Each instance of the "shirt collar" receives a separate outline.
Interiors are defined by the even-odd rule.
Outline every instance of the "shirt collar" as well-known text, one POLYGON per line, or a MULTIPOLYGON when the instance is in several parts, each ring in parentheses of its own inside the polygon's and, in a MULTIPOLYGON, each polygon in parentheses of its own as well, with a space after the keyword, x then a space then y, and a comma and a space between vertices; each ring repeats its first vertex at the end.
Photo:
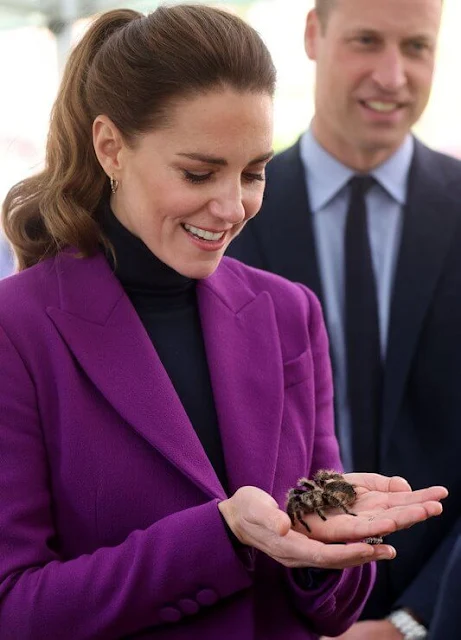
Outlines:
MULTIPOLYGON (((305 167, 311 207, 314 212, 321 209, 344 187, 355 172, 335 158, 320 145, 315 138, 310 127, 303 135, 300 142, 300 152, 302 161, 305 167)), ((370 173, 399 205, 404 205, 406 201, 407 181, 414 150, 414 138, 409 134, 402 144, 392 156, 370 173)))

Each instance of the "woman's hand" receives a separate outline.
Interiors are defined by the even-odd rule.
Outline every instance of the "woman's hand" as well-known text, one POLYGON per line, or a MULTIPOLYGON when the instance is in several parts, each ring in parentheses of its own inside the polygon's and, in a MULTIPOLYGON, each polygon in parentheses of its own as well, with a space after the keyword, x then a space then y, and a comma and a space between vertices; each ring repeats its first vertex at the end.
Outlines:
MULTIPOLYGON (((362 540, 369 537, 382 537, 400 529, 408 528, 414 524, 441 513, 442 507, 439 501, 449 495, 445 488, 436 486, 416 491, 412 491, 407 481, 399 477, 390 477, 369 473, 352 473, 343 475, 345 480, 354 485, 358 498, 349 508, 357 517, 346 514, 340 509, 328 509, 325 513, 327 518, 325 522, 315 513, 305 516, 304 520, 311 529, 309 537, 326 542, 350 542, 362 540)), ((295 528, 300 531, 305 529, 300 524, 295 528)))
POLYGON ((393 559, 397 553, 394 548, 385 544, 371 546, 359 541, 369 537, 378 537, 409 526, 441 513, 442 509, 440 502, 448 493, 444 487, 434 487, 412 492, 407 482, 400 478, 389 478, 375 474, 345 474, 345 479, 355 485, 358 497, 352 508, 357 517, 330 510, 326 513, 328 520, 324 523, 317 514, 311 514, 305 518, 312 530, 310 536, 301 525, 294 530, 287 514, 281 510, 271 496, 258 488, 248 486, 238 489, 232 497, 218 504, 218 508, 236 537, 244 544, 258 549, 286 567, 311 567, 331 569, 340 569, 360 565, 374 560, 393 559))

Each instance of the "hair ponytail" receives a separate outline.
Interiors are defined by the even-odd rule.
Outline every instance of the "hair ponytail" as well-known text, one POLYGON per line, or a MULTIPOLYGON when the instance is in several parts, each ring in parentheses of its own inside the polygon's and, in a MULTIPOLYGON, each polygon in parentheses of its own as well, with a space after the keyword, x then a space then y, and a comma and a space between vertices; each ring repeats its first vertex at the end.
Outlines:
POLYGON ((97 53, 110 36, 133 20, 142 17, 140 13, 130 10, 115 10, 103 14, 92 24, 70 55, 64 71, 63 78, 51 114, 46 150, 45 169, 38 174, 25 179, 14 186, 6 196, 2 210, 2 219, 5 232, 16 253, 19 271, 56 253, 65 246, 77 246, 83 254, 89 255, 96 250, 98 242, 104 240, 92 215, 102 195, 107 179, 95 155, 92 140, 92 114, 87 101, 86 83, 89 69, 97 53))
POLYGON ((131 10, 115 10, 103 14, 94 22, 70 56, 52 113, 46 152, 45 169, 38 175, 22 181, 9 191, 3 207, 3 222, 6 234, 16 253, 20 270, 55 254, 67 245, 77 248, 83 257, 93 254, 101 243, 110 248, 95 216, 97 205, 108 189, 108 180, 97 159, 92 142, 92 124, 97 115, 107 115, 128 144, 135 146, 139 135, 169 123, 175 101, 226 87, 236 91, 274 94, 276 72, 270 54, 257 32, 240 18, 225 11, 202 5, 176 5, 171 7, 161 6, 147 16, 131 10))

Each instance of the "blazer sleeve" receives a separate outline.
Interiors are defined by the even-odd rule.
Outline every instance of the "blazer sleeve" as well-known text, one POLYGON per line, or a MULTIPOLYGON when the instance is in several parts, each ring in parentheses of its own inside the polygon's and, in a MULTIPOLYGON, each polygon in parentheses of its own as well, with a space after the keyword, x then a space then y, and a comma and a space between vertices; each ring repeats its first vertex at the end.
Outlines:
POLYGON ((421 569, 417 576, 404 592, 395 604, 394 608, 407 608, 412 611, 423 624, 427 627, 431 626, 436 602, 439 595, 441 581, 448 565, 454 548, 461 535, 461 518, 459 518, 455 525, 434 553, 421 569))
POLYGON ((69 560, 61 557, 55 552, 57 532, 54 528, 46 450, 40 419, 35 382, 28 373, 27 365, 4 332, 0 327, 0 520, 0 635, 2 639, 43 640, 66 637, 75 640, 100 640, 131 635, 142 629, 178 620, 181 616, 180 607, 176 606, 180 598, 187 598, 204 606, 214 604, 252 585, 251 562, 245 563, 235 551, 227 534, 215 500, 168 516, 144 530, 133 531, 122 544, 69 560))
POLYGON ((444 574, 435 608, 434 614, 430 628, 430 640, 458 640, 461 626, 461 613, 460 609, 461 595, 461 535, 459 535, 444 574))
MULTIPOLYGON (((310 626, 320 635, 336 636, 347 630, 358 618, 365 604, 374 582, 376 568, 374 562, 361 566, 338 571, 325 571, 322 578, 318 573, 312 583, 312 588, 301 588, 301 583, 293 571, 288 571, 289 581, 293 594, 295 604, 299 611, 309 619, 310 626)), ((315 387, 315 427, 314 452, 312 464, 312 473, 321 468, 342 469, 339 454, 339 448, 334 432, 332 377, 327 336, 320 304, 314 294, 303 286, 299 285, 308 297, 310 309, 309 334, 314 369, 315 387)))

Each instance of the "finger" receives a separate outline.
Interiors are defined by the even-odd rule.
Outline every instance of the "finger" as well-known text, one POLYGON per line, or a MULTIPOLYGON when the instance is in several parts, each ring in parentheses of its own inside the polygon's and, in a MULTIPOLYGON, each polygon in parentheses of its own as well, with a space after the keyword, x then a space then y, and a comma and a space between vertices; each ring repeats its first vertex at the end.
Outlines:
POLYGON ((387 517, 392 518, 396 524, 398 528, 406 528, 432 517, 440 515, 443 509, 442 505, 438 502, 426 502, 419 505, 414 505, 389 509, 386 513, 387 517))
POLYGON ((291 521, 288 515, 280 510, 277 510, 277 512, 270 516, 267 526, 269 530, 278 536, 283 537, 287 535, 291 528, 291 521))
POLYGON ((278 506, 274 508, 273 504, 261 504, 256 506, 253 511, 253 523, 263 527, 267 529, 274 534, 278 536, 285 536, 291 528, 292 523, 287 513, 279 509, 278 506))
POLYGON ((389 492, 393 492, 410 491, 412 490, 411 486, 408 481, 404 478, 399 476, 394 476, 390 478, 389 485, 389 492))
MULTIPOLYGON (((354 485, 368 489, 370 491, 378 491, 385 492, 396 491, 393 487, 395 485, 399 486, 399 483, 393 479, 397 477, 390 477, 375 473, 354 473, 343 474, 346 481, 354 485)), ((410 487, 405 485, 405 490, 408 491, 410 487)), ((403 490, 402 488, 397 490, 403 490)))
POLYGON ((316 567, 322 567, 334 569, 340 569, 358 566, 374 561, 391 560, 395 558, 396 552, 392 546, 388 545, 378 545, 374 546, 368 545, 371 549, 371 553, 363 550, 363 543, 357 542, 344 545, 324 545, 319 551, 319 555, 314 559, 317 562, 316 567))
POLYGON ((397 553, 396 549, 393 546, 384 544, 373 545, 374 552, 374 556, 373 560, 392 560, 396 557, 397 553))
POLYGON ((336 569, 341 569, 360 565, 372 561, 376 553, 372 546, 361 542, 349 544, 333 544, 329 545, 309 538, 302 534, 291 530, 288 535, 282 540, 275 554, 269 553, 274 558, 286 566, 294 567, 336 569))
POLYGON ((430 517, 439 515, 442 511, 442 505, 438 502, 427 502, 420 504, 394 507, 386 510, 364 512, 353 518, 347 515, 334 517, 329 520, 330 526, 322 528, 321 537, 324 542, 358 541, 370 537, 381 537, 402 529, 407 528, 430 517))
MULTIPOLYGON (((415 505, 396 507, 369 517, 367 522, 363 522, 357 523, 356 535, 360 531, 367 530, 376 532, 367 534, 362 537, 374 537, 387 535, 401 529, 408 528, 431 517, 438 516, 442 511, 442 505, 438 502, 426 502, 426 503, 415 505)), ((354 539, 358 539, 354 534, 354 539)))
POLYGON ((390 507, 407 505, 420 503, 428 501, 436 501, 444 499, 448 494, 447 488, 440 486, 434 486, 423 489, 409 492, 397 492, 388 494, 388 504, 390 507))
POLYGON ((253 506, 251 515, 250 524, 256 525, 267 529, 272 533, 278 536, 285 536, 291 528, 291 521, 287 513, 284 512, 270 504, 259 503, 253 506))

